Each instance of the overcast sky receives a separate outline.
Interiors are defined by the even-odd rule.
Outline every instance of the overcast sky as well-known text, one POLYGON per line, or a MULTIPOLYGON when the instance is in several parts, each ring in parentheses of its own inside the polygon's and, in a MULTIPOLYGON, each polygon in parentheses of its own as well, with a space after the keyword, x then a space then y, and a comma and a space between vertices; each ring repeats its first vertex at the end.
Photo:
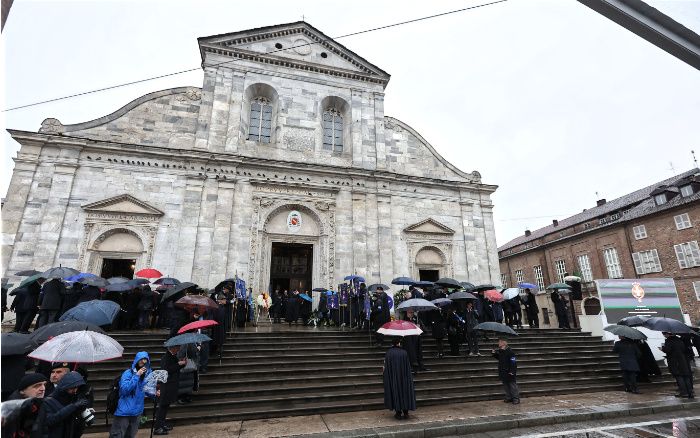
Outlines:
MULTIPOLYGON (((423 135, 445 158, 464 171, 479 170, 484 182, 501 186, 494 196, 496 233, 499 246, 528 229, 532 230, 595 205, 596 198, 611 199, 692 168, 691 148, 700 154, 700 72, 573 0, 514 0, 439 18, 338 40, 392 75, 385 97, 385 114, 403 120, 423 135)), ((331 37, 485 2, 473 0, 447 1, 264 1, 19 1, 14 3, 3 33, 5 108, 200 66, 197 37, 295 21, 302 18, 331 37)), ((36 107, 3 113, 5 128, 37 131, 43 119, 53 116, 68 125, 104 116, 145 93, 178 86, 201 86, 201 71, 36 107)), ((700 31, 700 0, 670 1, 647 1, 695 31, 700 31)), ((0 193, 6 193, 18 145, 4 131, 0 193)))

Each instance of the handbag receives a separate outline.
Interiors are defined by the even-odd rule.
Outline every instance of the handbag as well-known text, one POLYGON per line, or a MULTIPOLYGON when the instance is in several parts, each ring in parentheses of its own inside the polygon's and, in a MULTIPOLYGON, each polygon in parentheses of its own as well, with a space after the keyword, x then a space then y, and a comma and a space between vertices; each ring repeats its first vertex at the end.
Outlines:
POLYGON ((196 363, 193 359, 187 358, 187 360, 186 365, 182 368, 181 372, 187 373, 197 371, 197 367, 196 363))

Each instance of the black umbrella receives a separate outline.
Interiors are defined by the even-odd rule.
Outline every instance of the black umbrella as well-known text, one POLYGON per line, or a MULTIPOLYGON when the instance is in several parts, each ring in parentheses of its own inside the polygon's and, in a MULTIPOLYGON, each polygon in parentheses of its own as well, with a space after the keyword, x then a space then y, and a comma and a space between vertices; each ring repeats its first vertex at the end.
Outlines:
POLYGON ((29 334, 15 333, 2 333, 0 339, 0 348, 2 356, 15 355, 23 355, 33 350, 37 345, 31 338, 29 334))
POLYGON ((28 292, 28 290, 26 286, 21 286, 23 287, 18 287, 9 293, 10 296, 20 295, 28 292))
POLYGON ((153 281, 153 284, 166 285, 176 285, 181 283, 178 279, 170 277, 163 277, 153 281))
POLYGON ((368 287, 368 291, 372 292, 376 292, 379 287, 380 289, 380 287, 385 291, 390 289, 389 286, 388 286, 384 284, 373 284, 369 286, 368 287))
POLYGON ((651 330, 658 331, 683 334, 684 333, 694 333, 690 327, 679 321, 674 319, 662 317, 652 317, 647 320, 643 322, 641 326, 647 328, 651 330))
POLYGON ((186 290, 193 287, 197 287, 197 285, 193 283, 189 282, 184 282, 169 288, 163 295, 161 300, 162 302, 169 299, 173 297, 177 294, 186 290))
POLYGON ((78 283, 90 286, 95 286, 100 288, 104 288, 108 286, 110 284, 106 279, 99 277, 86 277, 77 281, 78 283))
POLYGON ((434 283, 438 285, 449 288, 460 288, 462 287, 460 283, 456 280, 451 278, 444 277, 439 279, 434 283))
POLYGON ((229 278, 222 281, 214 288, 217 293, 225 286, 230 285, 235 285, 235 281, 237 281, 233 278, 229 278))
POLYGON ((511 328, 506 325, 500 323, 494 322, 485 322, 478 324, 475 328, 479 330, 498 332, 517 336, 517 333, 511 328))
POLYGON ((473 290, 478 291, 483 291, 493 289, 500 289, 499 287, 489 284, 481 284, 473 287, 473 290))
POLYGON ((17 276, 26 277, 42 273, 42 271, 38 271, 33 269, 28 269, 30 270, 24 270, 20 271, 15 274, 17 276))
POLYGON ((312 291, 319 292, 325 292, 329 289, 325 288, 315 288, 313 289, 312 290, 312 291))
POLYGON ((429 287, 434 286, 435 283, 428 281, 418 281, 414 283, 413 286, 421 288, 425 288, 429 287))
POLYGON ((629 339, 641 339, 639 340, 647 339, 646 335, 635 328, 623 325, 617 325, 613 324, 605 327, 604 330, 619 336, 622 336, 629 339))
POLYGON ((164 344, 165 347, 169 347, 181 345, 193 344, 198 343, 207 342, 212 341, 210 337, 204 334, 198 333, 185 333, 173 337, 167 340, 164 344))
POLYGON ((463 291, 459 291, 451 294, 447 297, 451 300, 467 300, 471 299, 475 300, 478 298, 472 294, 468 292, 463 291))
POLYGON ((128 282, 123 282, 125 283, 121 283, 109 284, 105 289, 109 292, 124 292, 129 291, 139 286, 132 285, 128 282))
POLYGON ((125 283, 129 281, 129 279, 125 277, 110 277, 112 278, 108 278, 107 280, 109 284, 114 284, 125 283))
POLYGON ((54 267, 49 269, 42 274, 43 277, 49 279, 64 279, 81 273, 77 270, 70 268, 60 266, 58 267, 54 267))
POLYGON ((645 316, 630 316, 632 317, 627 317, 620 320, 619 320, 617 324, 632 327, 637 326, 641 326, 644 322, 650 318, 651 317, 645 316))
POLYGON ((460 282, 460 285, 466 290, 474 290, 476 286, 469 282, 460 282))
POLYGON ((150 284, 150 283, 147 279, 141 278, 136 278, 128 281, 127 280, 127 284, 131 285, 133 287, 137 287, 144 284, 150 284))
POLYGON ((42 344, 50 338, 64 333, 87 330, 105 334, 104 330, 93 324, 84 321, 71 320, 58 322, 45 325, 34 331, 30 336, 32 340, 38 344, 42 344))

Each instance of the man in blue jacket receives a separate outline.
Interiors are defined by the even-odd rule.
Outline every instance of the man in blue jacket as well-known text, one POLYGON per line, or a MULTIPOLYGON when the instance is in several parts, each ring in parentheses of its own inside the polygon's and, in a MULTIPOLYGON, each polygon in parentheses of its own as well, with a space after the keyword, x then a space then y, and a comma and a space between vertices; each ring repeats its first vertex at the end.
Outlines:
POLYGON ((144 412, 144 399, 146 395, 144 391, 147 376, 151 373, 149 353, 142 351, 136 354, 132 364, 131 368, 124 371, 121 377, 119 385, 119 398, 112 426, 110 432, 110 438, 134 438, 137 433, 139 425, 139 416, 144 412))

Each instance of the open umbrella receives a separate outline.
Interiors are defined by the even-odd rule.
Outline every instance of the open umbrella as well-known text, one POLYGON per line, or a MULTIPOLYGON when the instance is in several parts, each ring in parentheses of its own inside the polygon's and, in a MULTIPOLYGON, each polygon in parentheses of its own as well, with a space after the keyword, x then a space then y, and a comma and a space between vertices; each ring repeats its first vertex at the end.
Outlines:
POLYGON ((365 282, 365 278, 361 276, 357 275, 349 275, 343 278, 346 281, 354 281, 365 282))
POLYGON ((67 321, 63 321, 47 324, 35 330, 30 336, 37 345, 42 344, 51 338, 65 333, 88 330, 103 334, 106 334, 100 327, 89 322, 73 320, 69 320, 67 321))
POLYGON ((33 269, 28 269, 30 270, 23 270, 15 273, 16 276, 24 277, 31 276, 42 273, 42 271, 38 271, 33 269))
POLYGON ((415 311, 435 310, 437 307, 435 304, 427 300, 420 298, 413 298, 415 299, 410 299, 403 302, 396 308, 399 310, 406 310, 411 309, 415 311))
POLYGON ((119 276, 117 277, 112 277, 107 279, 108 283, 110 284, 114 284, 125 283, 129 281, 129 279, 125 277, 121 277, 119 276))
POLYGON ((679 321, 671 318, 661 317, 651 317, 642 323, 641 326, 651 330, 658 331, 681 334, 688 333, 694 333, 690 327, 679 321))
POLYGON ((165 301, 186 290, 193 287, 197 287, 197 285, 193 283, 189 282, 185 282, 178 284, 171 287, 166 291, 165 291, 161 299, 161 302, 165 301))
POLYGON ((435 283, 436 284, 443 287, 452 288, 462 288, 461 284, 456 280, 451 278, 444 277, 437 280, 435 283))
POLYGON ((605 327, 604 330, 619 336, 623 336, 630 339, 647 339, 646 335, 635 328, 623 325, 617 325, 613 324, 605 327))
POLYGON ((122 283, 109 284, 105 287, 106 291, 113 292, 124 292, 129 291, 137 287, 127 281, 122 283))
POLYGON ((165 347, 169 347, 181 345, 192 344, 206 342, 211 341, 211 338, 209 336, 199 333, 185 333, 173 337, 169 339, 163 344, 165 347))
POLYGON ((646 316, 636 315, 637 316, 632 316, 623 318, 616 323, 619 325, 623 325, 631 327, 637 326, 641 326, 644 322, 650 318, 650 317, 646 316))
POLYGON ((49 269, 42 274, 44 278, 51 279, 65 279, 72 276, 80 274, 80 272, 74 269, 60 266, 58 267, 54 267, 49 269))
POLYGON ((325 288, 319 288, 321 287, 312 289, 312 291, 317 292, 325 292, 329 289, 325 288))
POLYGON ((108 281, 100 277, 94 276, 96 277, 89 277, 78 280, 78 283, 90 286, 95 286, 100 288, 104 288, 108 286, 110 286, 109 285, 108 281))
POLYGON ((153 281, 153 284, 166 285, 176 285, 181 283, 178 279, 170 277, 163 277, 153 281))
POLYGON ((2 288, 4 289, 8 289, 13 286, 13 283, 9 283, 9 279, 4 277, 3 277, 1 281, 2 288))
POLYGON ((571 290, 571 286, 568 285, 564 283, 554 283, 552 284, 548 285, 546 289, 557 290, 571 290))
POLYGON ((517 284, 518 288, 523 289, 539 289, 539 286, 535 285, 531 283, 523 282, 521 282, 517 284))
POLYGON ((95 277, 99 277, 97 275, 90 273, 79 273, 76 275, 74 275, 64 279, 67 281, 70 282, 77 282, 83 279, 95 277))
POLYGON ((477 298, 477 297, 472 294, 468 292, 462 291, 458 291, 448 295, 448 298, 453 301, 458 300, 478 299, 477 298))
POLYGON ((408 277, 396 277, 398 278, 394 278, 391 282, 391 284, 398 285, 413 285, 417 282, 416 281, 408 277))
POLYGON ((581 282, 581 277, 572 275, 568 275, 570 276, 566 276, 562 279, 566 282, 570 282, 568 281, 575 282, 581 282))
POLYGON ((24 355, 36 347, 36 343, 29 334, 17 333, 2 333, 0 336, 0 348, 2 356, 15 355, 24 355))
POLYGON ((107 335, 92 331, 86 330, 65 333, 57 336, 44 343, 27 356, 48 362, 60 362, 93 363, 121 357, 124 349, 117 341, 107 335))
POLYGON ((414 283, 413 286, 421 288, 425 288, 434 286, 435 284, 435 283, 428 281, 418 281, 414 283))
POLYGON ((379 287, 380 287, 385 291, 390 289, 390 287, 384 284, 373 284, 367 287, 370 292, 376 292, 379 287))
POLYGON ((134 274, 138 277, 145 278, 158 278, 163 276, 163 274, 159 271, 155 269, 151 268, 146 268, 138 271, 134 274))
POLYGON ((150 283, 147 279, 143 278, 135 278, 126 282, 126 284, 128 284, 132 286, 133 287, 137 287, 146 284, 150 284, 150 283))
POLYGON ((40 274, 36 274, 24 279, 19 285, 18 288, 28 285, 40 279, 45 278, 41 272, 40 274))
POLYGON ((307 295, 302 293, 303 294, 299 294, 299 298, 303 299, 303 300, 311 302, 312 300, 312 298, 311 297, 307 295))
POLYGON ((183 308, 191 312, 197 311, 200 315, 209 309, 218 309, 218 304, 210 298, 205 296, 197 295, 187 295, 177 300, 175 303, 176 306, 183 308))
POLYGON ((482 284, 474 286, 474 290, 477 291, 484 291, 492 289, 499 289, 495 286, 490 284, 482 284))
POLYGON ((469 282, 460 282, 460 286, 461 285, 463 289, 468 290, 473 290, 475 287, 476 286, 469 282))
POLYGON ((59 321, 68 321, 72 320, 88 322, 98 326, 108 325, 112 323, 121 309, 117 303, 109 300, 92 300, 83 302, 65 312, 59 319, 59 321))
POLYGON ((417 325, 411 322, 402 320, 396 320, 383 324, 377 331, 378 333, 390 336, 404 336, 419 335, 423 332, 417 325))
POLYGON ((504 300, 504 298, 502 294, 495 290, 488 290, 484 292, 484 297, 490 301, 495 302, 500 302, 504 300))
POLYGON ((24 294, 28 292, 28 290, 26 286, 21 286, 23 287, 18 287, 13 290, 9 293, 10 296, 14 296, 24 294))
POLYGON ((494 322, 484 322, 479 324, 475 327, 477 330, 490 331, 508 334, 517 336, 517 333, 511 328, 506 325, 500 323, 494 322))
POLYGON ((508 288, 501 292, 505 300, 509 300, 519 295, 519 289, 517 288, 508 288))
POLYGON ((178 334, 184 333, 190 330, 195 330, 199 329, 213 326, 218 325, 218 322, 211 320, 200 320, 189 323, 183 326, 178 330, 178 334))
MULTIPOLYGON (((434 304, 439 307, 444 307, 449 305, 452 304, 452 300, 447 298, 440 298, 430 301, 434 304)), ((467 293, 465 292, 456 292, 459 293, 467 293)))

